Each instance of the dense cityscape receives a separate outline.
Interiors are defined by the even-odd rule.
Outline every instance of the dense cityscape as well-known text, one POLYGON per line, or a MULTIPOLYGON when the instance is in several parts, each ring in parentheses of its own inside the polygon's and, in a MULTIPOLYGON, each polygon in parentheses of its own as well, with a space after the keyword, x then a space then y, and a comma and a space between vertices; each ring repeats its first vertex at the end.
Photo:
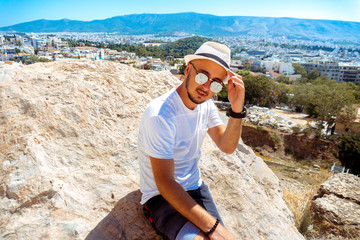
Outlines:
MULTIPOLYGON (((326 75, 331 81, 360 83, 360 46, 354 43, 323 41, 296 40, 283 37, 263 38, 238 36, 239 37, 214 37, 213 39, 224 43, 232 48, 232 70, 240 70, 246 68, 251 71, 263 74, 272 79, 282 76, 288 76, 292 82, 302 76, 294 75, 293 62, 303 65, 308 73, 316 68, 320 75, 326 75)), ((60 61, 66 59, 99 59, 116 61, 145 69, 152 69, 157 71, 166 70, 177 73, 180 65, 182 65, 182 58, 175 61, 173 57, 169 56, 164 59, 156 58, 149 56, 138 56, 135 52, 119 51, 107 48, 107 44, 121 44, 134 45, 146 47, 151 46, 162 46, 186 37, 191 37, 191 35, 181 34, 177 36, 135 35, 123 35, 116 33, 14 33, 2 32, 0 36, 0 64, 14 62, 25 64, 41 61, 60 61), (79 42, 78 46, 70 46, 68 41, 79 42), (102 43, 102 47, 96 47, 90 44, 83 43, 102 43)))

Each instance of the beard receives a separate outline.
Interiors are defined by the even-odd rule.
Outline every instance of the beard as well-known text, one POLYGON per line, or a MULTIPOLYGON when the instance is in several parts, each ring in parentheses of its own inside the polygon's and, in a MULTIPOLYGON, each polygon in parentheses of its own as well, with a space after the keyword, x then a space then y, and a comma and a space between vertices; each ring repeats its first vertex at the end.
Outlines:
MULTIPOLYGON (((186 77, 185 81, 186 91, 187 89, 187 94, 189 98, 192 102, 196 104, 200 104, 206 101, 208 99, 201 100, 197 100, 196 97, 191 94, 189 90, 189 84, 188 84, 190 80, 190 75, 189 73, 186 77)), ((203 91, 204 92, 206 91, 202 90, 199 86, 198 88, 195 89, 198 90, 198 89, 203 91)), ((207 94, 208 96, 208 93, 207 94)))

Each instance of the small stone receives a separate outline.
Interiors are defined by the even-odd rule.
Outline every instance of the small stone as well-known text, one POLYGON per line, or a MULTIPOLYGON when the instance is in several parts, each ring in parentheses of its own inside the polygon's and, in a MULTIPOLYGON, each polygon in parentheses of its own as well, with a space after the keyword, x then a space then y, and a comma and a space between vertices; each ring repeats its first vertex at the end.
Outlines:
POLYGON ((316 164, 314 164, 313 167, 315 170, 320 170, 320 166, 316 164))

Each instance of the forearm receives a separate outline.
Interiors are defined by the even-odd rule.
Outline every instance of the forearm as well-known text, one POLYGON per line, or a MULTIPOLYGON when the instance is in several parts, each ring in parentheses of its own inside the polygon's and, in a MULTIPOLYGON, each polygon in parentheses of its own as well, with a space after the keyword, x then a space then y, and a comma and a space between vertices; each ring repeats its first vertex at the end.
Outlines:
POLYGON ((193 199, 191 197, 183 188, 183 187, 174 180, 172 181, 168 181, 163 184, 158 184, 158 187, 161 194, 176 210, 195 225, 204 232, 208 231, 212 228, 216 221, 216 219, 203 208, 193 199))
POLYGON ((216 219, 204 209, 199 205, 196 202, 184 189, 179 183, 175 181, 174 174, 174 159, 159 159, 150 157, 152 167, 156 184, 158 189, 160 193, 176 210, 200 229, 205 232, 210 230, 216 221, 216 219))
MULTIPOLYGON (((174 174, 174 159, 161 159, 150 157, 152 167, 156 184, 159 191, 164 198, 181 214, 200 229, 200 230, 204 232, 208 232, 215 225, 216 219, 196 202, 184 189, 180 184, 175 181, 174 174)), ((225 229, 225 227, 219 224, 214 232, 211 234, 210 239, 234 239, 233 235, 225 229)))
POLYGON ((229 117, 229 120, 223 135, 221 139, 221 143, 220 143, 222 151, 226 152, 227 153, 232 153, 236 150, 242 131, 242 119, 229 117))
MULTIPOLYGON (((203 232, 208 232, 213 227, 217 220, 209 213, 192 199, 190 195, 175 181, 165 183, 161 188, 160 192, 165 199, 181 214, 200 229, 203 232)), ((218 223, 218 225, 214 232, 208 236, 210 240, 211 239, 222 239, 231 240, 236 238, 222 225, 218 223)))

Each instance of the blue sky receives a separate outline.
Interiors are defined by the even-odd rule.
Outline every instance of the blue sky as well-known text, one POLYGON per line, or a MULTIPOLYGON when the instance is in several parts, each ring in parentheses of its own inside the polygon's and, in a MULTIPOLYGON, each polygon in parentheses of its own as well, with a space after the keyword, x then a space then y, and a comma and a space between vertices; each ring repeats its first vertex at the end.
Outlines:
POLYGON ((64 18, 87 21, 98 19, 103 19, 121 15, 145 13, 166 13, 193 12, 204 13, 222 16, 256 16, 285 17, 340 20, 360 22, 360 0, 215 0, 183 0, 179 1, 141 0, 66 0, 0 0, 0 27, 41 19, 56 20, 64 18))

